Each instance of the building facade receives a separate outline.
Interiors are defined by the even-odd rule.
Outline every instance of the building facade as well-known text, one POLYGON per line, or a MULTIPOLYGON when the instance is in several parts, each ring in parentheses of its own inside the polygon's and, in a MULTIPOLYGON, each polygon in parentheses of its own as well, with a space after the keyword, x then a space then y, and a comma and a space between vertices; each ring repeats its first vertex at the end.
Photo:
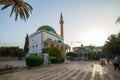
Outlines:
MULTIPOLYGON (((93 46, 93 51, 91 52, 95 53, 98 53, 102 51, 102 46, 95 46, 94 48, 93 46)), ((77 52, 79 50, 80 46, 76 47, 73 47, 73 52, 77 52)), ((90 46, 84 46, 84 48, 88 51, 90 51, 90 46)))
POLYGON ((63 53, 65 53, 69 51, 70 49, 70 47, 66 44, 64 43, 63 38, 63 24, 64 24, 62 15, 61 13, 60 22, 60 28, 61 26, 60 30, 62 27, 61 33, 62 31, 61 35, 62 34, 61 36, 57 34, 55 30, 50 26, 48 25, 44 25, 38 28, 36 32, 35 32, 29 36, 29 48, 28 55, 38 55, 43 51, 41 50, 46 48, 53 47, 58 47, 62 49, 63 53))
POLYGON ((96 47, 92 46, 92 50, 91 51, 91 46, 85 46, 81 45, 80 47, 73 47, 73 53, 74 51, 77 55, 77 59, 80 60, 89 60, 89 56, 88 55, 92 54, 96 54, 102 51, 102 47, 100 46, 101 47, 96 47))

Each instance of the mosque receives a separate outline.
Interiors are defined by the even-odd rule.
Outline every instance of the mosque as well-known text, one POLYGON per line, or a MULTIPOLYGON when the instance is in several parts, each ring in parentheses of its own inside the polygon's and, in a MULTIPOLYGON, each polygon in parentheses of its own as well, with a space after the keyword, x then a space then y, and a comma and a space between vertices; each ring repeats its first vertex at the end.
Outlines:
POLYGON ((64 32, 63 25, 64 23, 62 14, 61 12, 60 18, 60 22, 59 20, 60 26, 60 35, 58 35, 56 31, 50 26, 48 25, 44 25, 40 27, 35 31, 37 32, 35 32, 29 36, 29 50, 27 55, 38 55, 43 51, 41 50, 46 48, 53 47, 58 47, 62 49, 63 53, 69 52, 70 51, 70 47, 66 44, 64 42, 64 32))

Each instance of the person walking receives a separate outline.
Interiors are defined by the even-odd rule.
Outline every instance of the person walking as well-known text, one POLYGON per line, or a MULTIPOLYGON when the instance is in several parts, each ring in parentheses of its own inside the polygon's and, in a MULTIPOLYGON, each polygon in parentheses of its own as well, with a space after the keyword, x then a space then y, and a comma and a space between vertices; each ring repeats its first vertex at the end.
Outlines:
POLYGON ((114 67, 115 71, 116 69, 120 70, 119 63, 120 65, 120 61, 118 57, 115 57, 114 60, 114 67))
POLYGON ((107 62, 109 65, 109 58, 107 58, 107 62))

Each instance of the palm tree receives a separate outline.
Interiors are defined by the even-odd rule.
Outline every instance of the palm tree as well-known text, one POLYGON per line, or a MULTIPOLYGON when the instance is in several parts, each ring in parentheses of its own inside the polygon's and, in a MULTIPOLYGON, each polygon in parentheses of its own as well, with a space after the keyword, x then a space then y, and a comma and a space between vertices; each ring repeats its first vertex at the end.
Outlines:
POLYGON ((15 20, 19 19, 18 18, 18 15, 22 20, 26 20, 25 21, 29 18, 30 15, 28 14, 32 13, 33 8, 32 7, 32 6, 22 0, 0 0, 0 5, 4 5, 1 10, 3 10, 11 6, 12 6, 12 10, 10 14, 10 18, 14 12, 15 14, 15 20))
POLYGON ((119 16, 116 21, 116 25, 118 23, 120 23, 120 16, 119 16))
POLYGON ((94 46, 90 44, 89 49, 90 53, 93 53, 93 51, 95 47, 96 46, 94 46))

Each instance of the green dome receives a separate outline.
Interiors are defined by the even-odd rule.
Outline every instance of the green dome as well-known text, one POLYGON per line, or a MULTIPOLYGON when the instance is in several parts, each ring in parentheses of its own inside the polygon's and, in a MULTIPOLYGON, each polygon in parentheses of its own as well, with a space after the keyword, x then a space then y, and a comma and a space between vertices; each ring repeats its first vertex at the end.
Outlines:
POLYGON ((56 32, 52 27, 47 25, 44 25, 40 27, 36 30, 38 31, 43 30, 49 31, 47 32, 52 32, 56 34, 56 32))
POLYGON ((84 48, 82 43, 80 48, 79 46, 79 50, 86 50, 85 46, 84 48))

